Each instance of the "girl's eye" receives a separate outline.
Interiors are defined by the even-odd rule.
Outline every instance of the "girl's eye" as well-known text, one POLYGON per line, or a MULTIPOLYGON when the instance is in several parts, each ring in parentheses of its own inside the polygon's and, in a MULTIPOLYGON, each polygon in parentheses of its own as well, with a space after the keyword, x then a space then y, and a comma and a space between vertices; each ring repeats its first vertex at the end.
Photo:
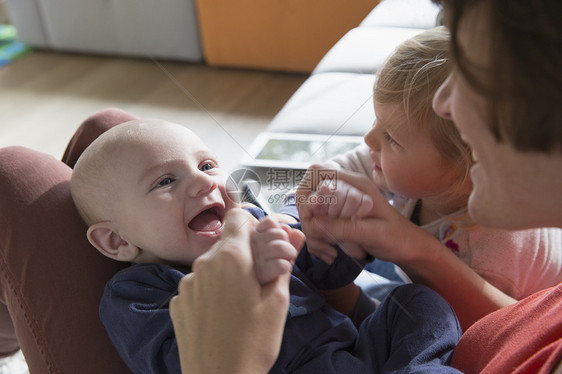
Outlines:
POLYGON ((171 177, 168 177, 164 178, 158 183, 156 187, 163 187, 168 185, 174 182, 175 180, 175 179, 171 177))
POLYGON ((395 145, 399 146, 399 143, 396 142, 389 133, 385 130, 383 133, 386 140, 390 145, 395 145))
POLYGON ((213 163, 209 162, 205 162, 200 168, 201 171, 208 171, 214 169, 216 167, 213 163))

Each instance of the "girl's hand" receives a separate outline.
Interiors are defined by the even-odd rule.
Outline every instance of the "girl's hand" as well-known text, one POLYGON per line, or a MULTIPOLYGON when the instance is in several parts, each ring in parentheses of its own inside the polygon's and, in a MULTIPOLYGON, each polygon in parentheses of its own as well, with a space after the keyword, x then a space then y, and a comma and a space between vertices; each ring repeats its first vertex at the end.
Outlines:
MULTIPOLYGON (((318 183, 316 190, 309 195, 306 201, 300 209, 307 209, 316 217, 326 217, 358 220, 364 217, 367 213, 371 211, 373 204, 370 196, 346 182, 336 179, 323 180, 318 183)), ((331 237, 330 233, 325 231, 323 236, 309 235, 307 243, 309 252, 329 264, 333 263, 337 255, 334 244, 338 244, 341 249, 350 256, 361 260, 365 258, 365 252, 359 245, 352 242, 338 242, 336 238, 331 237)), ((337 171, 334 171, 334 176, 337 176, 337 171)))
POLYGON ((368 196, 368 200, 362 197, 362 201, 368 202, 364 205, 370 209, 357 208, 362 218, 355 219, 347 210, 339 210, 339 216, 335 217, 325 214, 316 214, 322 211, 316 206, 305 203, 314 198, 318 186, 321 182, 315 177, 323 167, 319 165, 314 165, 309 168, 304 178, 310 178, 297 189, 297 201, 301 203, 297 206, 302 226, 307 238, 307 243, 315 242, 320 259, 334 259, 335 251, 327 246, 339 243, 344 243, 343 247, 348 247, 353 256, 361 259, 361 251, 365 251, 374 257, 401 264, 406 264, 416 261, 418 255, 423 255, 419 249, 428 241, 435 241, 436 239, 401 215, 398 211, 391 206, 376 186, 365 176, 344 170, 337 170, 337 184, 346 184, 368 196), (348 243, 353 243, 357 246, 350 247, 348 243), (320 241, 327 245, 319 245, 320 241))
POLYGON ((314 215, 319 216, 326 216, 334 218, 344 218, 359 219, 363 217, 372 210, 373 204, 371 197, 345 181, 337 180, 323 181, 319 182, 315 191, 309 195, 307 204, 314 215))

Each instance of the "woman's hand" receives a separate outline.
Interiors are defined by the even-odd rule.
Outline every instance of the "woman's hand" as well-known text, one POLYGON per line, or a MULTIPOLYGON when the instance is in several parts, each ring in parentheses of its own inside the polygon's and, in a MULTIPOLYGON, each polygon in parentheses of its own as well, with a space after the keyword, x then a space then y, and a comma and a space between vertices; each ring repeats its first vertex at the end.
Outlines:
POLYGON ((268 284, 261 286, 256 277, 250 244, 250 232, 257 222, 250 214, 239 209, 232 209, 226 215, 225 224, 221 238, 210 251, 199 257, 193 264, 193 272, 185 276, 179 284, 179 294, 172 299, 170 305, 170 312, 174 324, 182 368, 184 372, 203 374, 223 373, 266 374, 273 365, 279 353, 289 300, 289 272, 281 275, 268 284))
MULTIPOLYGON (((355 209, 361 214, 359 218, 352 219, 353 215, 348 214, 342 215, 319 214, 319 210, 314 201, 308 202, 317 198, 317 190, 322 181, 317 178, 325 168, 319 165, 312 165, 304 176, 306 182, 301 184, 296 192, 300 219, 304 231, 307 236, 307 243, 312 242, 325 253, 324 260, 329 259, 329 246, 338 243, 355 243, 363 250, 377 258, 387 261, 403 264, 413 263, 421 256, 425 256, 429 253, 419 253, 420 245, 428 241, 436 242, 436 239, 401 215, 398 211, 391 206, 376 186, 365 176, 344 170, 335 170, 335 185, 342 184, 349 185, 369 198, 361 198, 369 204, 362 204, 355 209), (369 207, 366 212, 363 207, 369 207)), ((360 259, 365 254, 355 249, 352 255, 360 259)))

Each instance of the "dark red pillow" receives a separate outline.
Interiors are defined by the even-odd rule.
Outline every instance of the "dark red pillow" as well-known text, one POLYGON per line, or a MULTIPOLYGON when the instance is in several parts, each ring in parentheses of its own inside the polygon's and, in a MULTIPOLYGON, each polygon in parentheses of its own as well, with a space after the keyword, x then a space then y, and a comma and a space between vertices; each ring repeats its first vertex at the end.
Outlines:
MULTIPOLYGON (((98 317, 98 306, 105 284, 114 274, 128 265, 106 258, 90 245, 86 238, 86 227, 82 222, 73 204, 69 187, 71 168, 54 157, 22 147, 0 148, 0 320, 0 354, 13 352, 19 342, 32 373, 130 373, 113 347, 98 317), (18 339, 14 337, 11 321, 18 339)), ((97 135, 114 125, 137 117, 116 109, 109 109, 95 114, 85 121, 74 136, 65 155, 65 161, 73 165, 80 153, 97 135)))

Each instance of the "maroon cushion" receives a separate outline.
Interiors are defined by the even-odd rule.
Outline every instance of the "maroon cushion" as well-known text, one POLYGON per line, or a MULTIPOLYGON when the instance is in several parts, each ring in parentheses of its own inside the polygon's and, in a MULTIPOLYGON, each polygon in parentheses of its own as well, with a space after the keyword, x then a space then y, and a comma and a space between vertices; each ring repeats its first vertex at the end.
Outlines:
POLYGON ((106 280, 127 265, 106 258, 95 250, 86 239, 86 228, 78 216, 71 198, 69 187, 71 169, 63 163, 48 155, 21 147, 9 147, 0 150, 0 301, 7 305, 13 320, 17 336, 31 371, 37 373, 125 373, 129 372, 113 347, 98 317, 98 305, 106 280))

